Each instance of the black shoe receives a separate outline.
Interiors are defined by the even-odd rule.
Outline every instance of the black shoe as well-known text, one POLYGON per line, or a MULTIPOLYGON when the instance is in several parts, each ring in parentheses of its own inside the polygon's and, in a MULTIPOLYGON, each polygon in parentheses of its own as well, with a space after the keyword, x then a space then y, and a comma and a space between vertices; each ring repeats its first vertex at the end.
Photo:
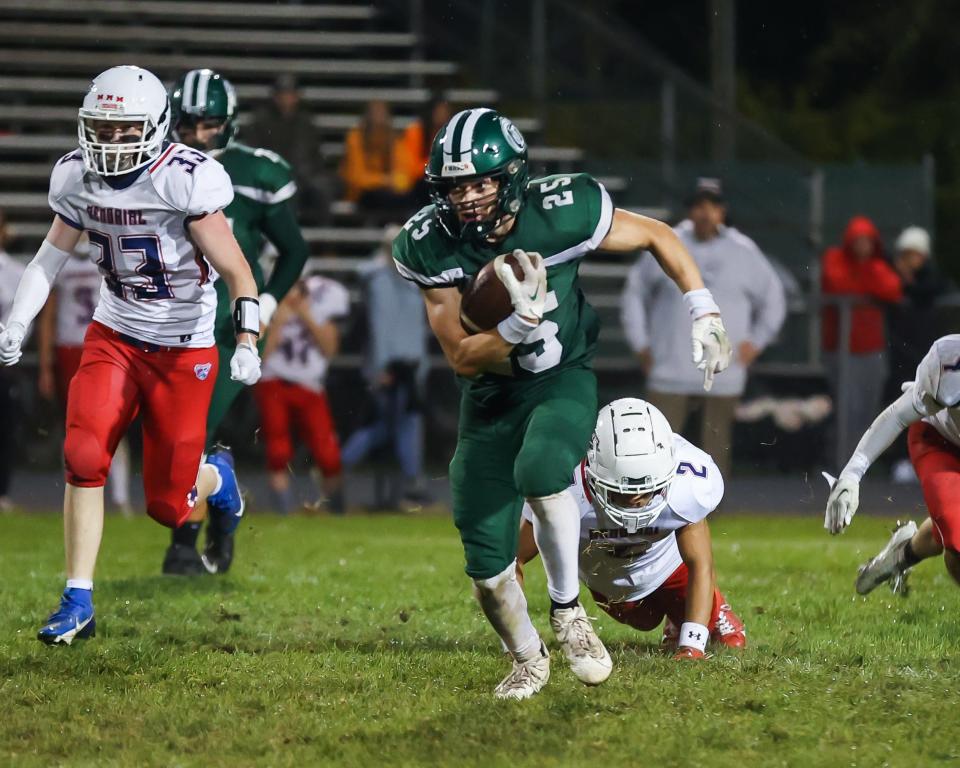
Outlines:
POLYGON ((165 555, 162 567, 162 573, 166 575, 179 575, 188 576, 203 575, 216 571, 210 571, 205 565, 200 555, 195 548, 180 544, 171 544, 165 555))
POLYGON ((207 529, 206 544, 202 557, 203 565, 209 573, 225 573, 230 569, 234 554, 234 543, 235 535, 233 531, 227 533, 222 530, 215 520, 211 519, 208 523, 207 529))

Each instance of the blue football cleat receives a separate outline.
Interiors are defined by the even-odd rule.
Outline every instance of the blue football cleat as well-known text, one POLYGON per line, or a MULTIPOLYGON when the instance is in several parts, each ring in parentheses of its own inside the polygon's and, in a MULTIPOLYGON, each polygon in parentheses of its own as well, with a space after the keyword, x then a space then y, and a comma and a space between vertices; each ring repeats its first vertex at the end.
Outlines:
POLYGON ((60 603, 59 609, 49 616, 45 624, 36 635, 39 640, 49 645, 60 644, 70 645, 74 639, 85 639, 95 636, 95 622, 91 591, 87 590, 69 588, 64 590, 60 603))
POLYGON ((229 450, 225 448, 220 448, 208 455, 206 462, 216 467, 222 480, 220 489, 215 493, 207 497, 207 504, 210 511, 210 522, 221 533, 227 535, 234 532, 239 523, 244 511, 245 504, 234 469, 234 460, 229 450))

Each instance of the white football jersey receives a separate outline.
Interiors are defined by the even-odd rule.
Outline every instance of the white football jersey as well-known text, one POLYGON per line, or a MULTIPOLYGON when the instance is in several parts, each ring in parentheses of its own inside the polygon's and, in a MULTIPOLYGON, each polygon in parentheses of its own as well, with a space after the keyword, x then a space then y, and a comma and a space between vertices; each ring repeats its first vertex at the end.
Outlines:
POLYGON ((16 291, 25 269, 25 265, 0 249, 0 322, 5 324, 12 307, 16 291))
POLYGON ((81 255, 74 255, 66 263, 58 275, 56 281, 57 301, 56 346, 81 346, 88 326, 93 319, 100 295, 102 277, 99 268, 91 259, 81 255))
MULTIPOLYGON (((279 379, 299 384, 315 391, 322 391, 329 363, 316 344, 309 330, 303 322, 294 317, 279 329, 280 340, 263 365, 262 380, 279 379)), ((338 282, 318 275, 307 278, 306 283, 311 316, 315 323, 320 324, 346 316, 349 312, 350 300, 348 290, 338 282)))
POLYGON ((932 426, 947 440, 960 447, 960 334, 951 334, 937 340, 919 364, 912 387, 913 404, 916 411, 924 416, 924 421, 932 426))
POLYGON ((214 345, 213 328, 217 297, 213 284, 217 274, 194 245, 187 232, 188 220, 224 209, 233 199, 233 187, 221 163, 203 153, 173 142, 127 186, 117 189, 99 176, 85 171, 79 150, 61 157, 51 175, 49 203, 54 212, 69 224, 88 233, 93 258, 104 276, 94 320, 139 340, 166 346, 200 348, 214 345))
MULTIPOLYGON (((581 509, 579 573, 583 583, 612 602, 636 601, 648 596, 664 583, 682 562, 676 539, 676 530, 706 518, 720 503, 724 490, 723 478, 712 457, 675 433, 679 464, 677 474, 669 488, 666 507, 650 526, 631 534, 610 521, 596 508, 586 482, 583 462, 576 469, 570 490, 581 509)), ((523 510, 524 519, 532 522, 532 510, 525 504, 523 510)))

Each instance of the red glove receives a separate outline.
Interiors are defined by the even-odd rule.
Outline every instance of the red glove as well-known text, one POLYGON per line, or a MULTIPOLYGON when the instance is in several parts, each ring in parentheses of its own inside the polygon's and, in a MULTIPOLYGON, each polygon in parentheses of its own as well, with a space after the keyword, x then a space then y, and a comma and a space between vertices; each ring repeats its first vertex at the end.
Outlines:
POLYGON ((680 646, 672 659, 679 661, 688 660, 701 660, 707 658, 706 654, 702 651, 698 649, 686 646, 680 646))

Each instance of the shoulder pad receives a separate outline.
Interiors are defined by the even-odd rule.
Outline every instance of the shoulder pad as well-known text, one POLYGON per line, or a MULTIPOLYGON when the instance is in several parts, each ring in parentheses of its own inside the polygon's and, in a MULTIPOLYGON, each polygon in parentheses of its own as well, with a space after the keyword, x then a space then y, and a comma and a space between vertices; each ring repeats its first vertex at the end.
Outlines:
POLYGON ((718 467, 709 455, 680 436, 675 434, 674 439, 677 446, 679 463, 676 477, 671 484, 668 496, 668 503, 676 515, 690 523, 698 522, 708 516, 719 504, 724 494, 724 482, 718 467))
POLYGON ((408 220, 393 241, 392 251, 394 260, 398 270, 402 276, 424 289, 457 286, 464 278, 463 268, 446 263, 450 254, 442 234, 438 231, 434 205, 428 205, 408 220))
POLYGON ((314 275, 307 279, 306 284, 312 300, 317 307, 323 310, 324 315, 331 318, 344 316, 349 313, 350 303, 349 291, 339 282, 319 275, 314 275))
POLYGON ((235 184, 234 189, 236 193, 268 205, 282 203, 292 198, 297 193, 297 186, 293 178, 291 166, 279 155, 269 149, 244 147, 244 151, 248 154, 250 162, 254 164, 254 186, 235 184))
POLYGON ((218 161, 204 153, 181 144, 173 143, 166 148, 156 162, 148 168, 155 189, 160 197, 172 207, 188 216, 200 216, 222 210, 233 200, 233 189, 226 171, 218 161))
POLYGON ((591 176, 585 173, 572 174, 557 174, 532 180, 528 186, 528 199, 526 205, 535 209, 550 222, 550 228, 562 236, 565 247, 545 260, 548 267, 578 258, 597 248, 610 231, 613 219, 613 203, 605 188, 591 176))
POLYGON ((48 200, 51 209, 68 223, 78 228, 82 228, 79 214, 66 198, 72 193, 79 192, 81 188, 85 169, 80 150, 76 150, 65 155, 58 160, 51 172, 48 200))
POLYGON ((946 407, 955 407, 960 404, 960 334, 950 334, 935 341, 918 366, 913 391, 913 404, 918 413, 930 415, 946 407))

